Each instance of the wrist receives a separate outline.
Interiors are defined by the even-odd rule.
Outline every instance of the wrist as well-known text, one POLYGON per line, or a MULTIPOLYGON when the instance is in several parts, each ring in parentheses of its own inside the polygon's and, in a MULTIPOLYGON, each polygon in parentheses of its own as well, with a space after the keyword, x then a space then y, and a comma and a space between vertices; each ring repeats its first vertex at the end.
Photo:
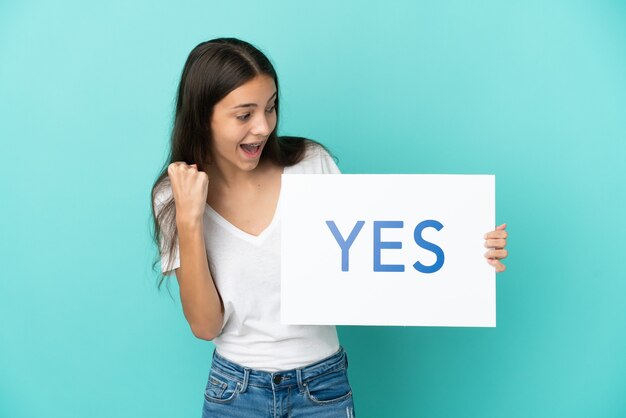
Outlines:
POLYGON ((178 231, 190 231, 198 229, 202 229, 203 221, 201 217, 197 217, 179 216, 177 213, 176 219, 176 223, 178 231))

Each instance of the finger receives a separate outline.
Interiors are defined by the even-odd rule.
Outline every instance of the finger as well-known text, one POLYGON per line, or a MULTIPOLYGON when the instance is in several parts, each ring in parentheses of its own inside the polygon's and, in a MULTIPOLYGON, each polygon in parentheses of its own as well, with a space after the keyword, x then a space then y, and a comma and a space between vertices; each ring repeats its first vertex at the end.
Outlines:
POLYGON ((168 173, 178 172, 178 171, 187 167, 187 163, 181 161, 177 161, 172 163, 168 166, 168 173))
POLYGON ((495 259, 487 259, 487 262, 494 267, 497 273, 502 272, 506 270, 506 266, 499 261, 495 259))
POLYGON ((169 176, 173 175, 173 174, 177 168, 177 163, 175 162, 169 165, 167 169, 168 175, 169 176))
POLYGON ((503 249, 506 245, 506 240, 504 239, 486 239, 484 245, 487 248, 503 249))
POLYGON ((503 259, 507 257, 509 252, 505 249, 493 249, 495 250, 490 250, 486 252, 485 252, 484 256, 489 259, 503 259))
POLYGON ((487 233, 484 236, 485 239, 506 239, 508 236, 508 232, 504 230, 495 230, 487 233))
POLYGON ((506 228, 507 224, 505 223, 502 224, 496 227, 496 230, 504 230, 506 228))

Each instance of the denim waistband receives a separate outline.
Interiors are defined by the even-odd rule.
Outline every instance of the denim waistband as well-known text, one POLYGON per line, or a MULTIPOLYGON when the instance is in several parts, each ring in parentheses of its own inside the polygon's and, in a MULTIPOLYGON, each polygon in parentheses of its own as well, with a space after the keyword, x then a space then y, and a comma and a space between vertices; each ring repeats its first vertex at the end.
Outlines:
POLYGON ((233 362, 219 355, 216 350, 213 352, 212 367, 213 371, 226 377, 236 381, 241 385, 241 392, 245 392, 248 385, 271 388, 276 390, 296 385, 302 390, 304 384, 314 378, 325 374, 346 368, 348 367, 347 357, 343 347, 340 345, 338 351, 330 356, 309 365, 299 368, 274 372, 253 369, 233 362))

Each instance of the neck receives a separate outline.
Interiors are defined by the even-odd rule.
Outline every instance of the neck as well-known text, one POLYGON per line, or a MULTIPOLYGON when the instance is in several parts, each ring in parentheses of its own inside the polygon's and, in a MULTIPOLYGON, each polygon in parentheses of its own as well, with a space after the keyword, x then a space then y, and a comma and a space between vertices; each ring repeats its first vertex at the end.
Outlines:
POLYGON ((245 187, 248 185, 257 183, 259 174, 264 171, 265 163, 261 160, 257 166, 257 167, 250 171, 241 170, 233 166, 223 166, 219 164, 212 164, 208 166, 207 173, 209 176, 210 184, 226 190, 237 188, 245 187))

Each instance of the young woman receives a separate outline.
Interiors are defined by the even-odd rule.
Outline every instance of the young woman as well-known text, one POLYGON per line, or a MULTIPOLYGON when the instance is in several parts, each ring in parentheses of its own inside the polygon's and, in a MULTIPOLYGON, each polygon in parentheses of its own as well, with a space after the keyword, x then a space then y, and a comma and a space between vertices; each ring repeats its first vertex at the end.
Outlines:
MULTIPOLYGON (((179 86, 169 161, 152 188, 155 241, 160 247, 162 272, 166 275, 177 275, 184 314, 195 337, 213 341, 216 347, 204 394, 203 417, 355 417, 351 389, 347 374, 347 355, 339 343, 335 326, 312 326, 280 325, 280 209, 278 202, 282 173, 339 173, 337 166, 325 148, 315 141, 302 138, 276 136, 279 110, 279 87, 275 70, 265 55, 248 43, 234 38, 220 38, 201 43, 192 50, 185 64, 179 86)), ((486 259, 500 272, 506 267, 498 260, 506 257, 506 231, 502 225, 485 235, 486 259)))

